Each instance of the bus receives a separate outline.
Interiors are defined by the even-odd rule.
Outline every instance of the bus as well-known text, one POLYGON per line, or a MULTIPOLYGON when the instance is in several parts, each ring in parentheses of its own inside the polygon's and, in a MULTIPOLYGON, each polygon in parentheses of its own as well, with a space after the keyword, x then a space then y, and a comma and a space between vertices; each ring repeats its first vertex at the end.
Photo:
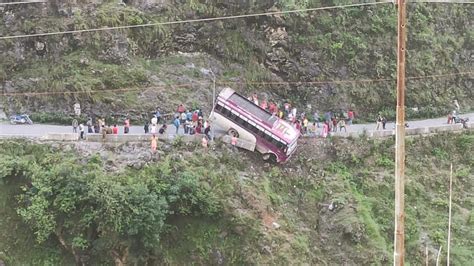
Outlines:
POLYGON ((255 150, 261 153, 264 160, 269 160, 280 163, 286 162, 292 155, 295 152, 300 132, 289 123, 263 109, 246 98, 240 95, 230 88, 225 88, 219 94, 216 99, 215 105, 210 116, 210 120, 218 127, 225 130, 229 135, 233 135, 245 141, 253 144, 249 150, 255 150))

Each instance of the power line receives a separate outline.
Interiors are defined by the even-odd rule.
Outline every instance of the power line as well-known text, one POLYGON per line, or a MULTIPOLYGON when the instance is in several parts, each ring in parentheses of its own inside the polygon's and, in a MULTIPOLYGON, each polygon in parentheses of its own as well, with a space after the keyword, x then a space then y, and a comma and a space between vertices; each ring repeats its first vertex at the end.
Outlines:
POLYGON ((406 2, 411 3, 445 3, 462 4, 472 4, 474 3, 473 1, 463 0, 411 0, 406 2))
POLYGON ((43 3, 45 3, 48 1, 37 0, 31 0, 33 1, 28 1, 12 2, 4 3, 0 3, 0 6, 14 5, 25 4, 43 3))
POLYGON ((387 4, 391 2, 374 2, 372 3, 364 3, 344 5, 333 6, 301 9, 282 11, 267 12, 250 14, 237 15, 207 18, 185 20, 164 22, 149 23, 143 24, 120 26, 78 30, 63 31, 44 33, 30 34, 18 35, 6 36, 0 37, 0 40, 23 38, 32 37, 49 36, 67 34, 71 34, 104 31, 124 29, 141 28, 146 27, 161 26, 181 24, 190 23, 201 22, 218 21, 222 20, 244 18, 264 16, 275 15, 288 14, 325 10, 345 8, 353 7, 370 6, 381 4, 387 4))
MULTIPOLYGON (((169 84, 167 85, 137 88, 108 89, 102 90, 76 91, 57 91, 35 92, 28 92, 6 93, 0 94, 3 96, 40 96, 44 95, 73 94, 88 94, 110 92, 144 91, 152 89, 164 89, 170 87, 174 89, 179 88, 191 87, 197 84, 207 84, 210 82, 194 82, 196 83, 174 84, 169 84)), ((221 85, 240 84, 270 85, 278 85, 301 84, 327 84, 362 83, 379 82, 396 81, 392 78, 387 78, 383 79, 370 79, 348 80, 309 81, 285 82, 267 82, 245 81, 240 82, 224 81, 217 81, 216 83, 221 85)), ((469 75, 474 74, 474 72, 460 72, 456 73, 439 74, 420 76, 406 77, 406 80, 411 80, 446 77, 453 76, 469 75)))

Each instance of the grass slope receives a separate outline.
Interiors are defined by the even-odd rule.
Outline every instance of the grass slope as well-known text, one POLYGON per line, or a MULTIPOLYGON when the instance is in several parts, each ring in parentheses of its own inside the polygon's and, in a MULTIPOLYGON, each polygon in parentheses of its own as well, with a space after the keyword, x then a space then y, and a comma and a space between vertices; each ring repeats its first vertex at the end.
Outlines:
MULTIPOLYGON (((160 246, 148 250, 147 257, 140 257, 139 262, 178 264, 192 263, 201 264, 313 264, 317 265, 334 264, 388 264, 392 261, 393 225, 393 168, 394 140, 354 139, 333 138, 328 140, 302 139, 297 155, 285 166, 264 165, 256 154, 232 151, 221 143, 206 154, 197 146, 176 143, 171 149, 163 147, 162 162, 137 169, 128 169, 119 171, 134 178, 143 178, 157 170, 167 172, 170 178, 183 178, 191 173, 198 178, 199 187, 212 188, 213 198, 208 199, 222 208, 218 215, 210 216, 191 215, 177 211, 168 217, 160 246)), ((442 262, 446 259, 447 218, 449 163, 454 163, 455 174, 453 192, 453 218, 451 252, 451 264, 466 265, 474 259, 471 249, 474 243, 473 214, 474 156, 474 133, 464 133, 407 138, 406 203, 406 260, 409 265, 421 265, 425 259, 425 247, 429 250, 429 261, 434 264, 438 248, 443 245, 442 262)), ((15 214, 15 195, 22 193, 18 183, 3 183, 1 188, 4 205, 3 211, 9 219, 2 219, 0 230, 2 235, 10 235, 0 242, 7 262, 20 263, 51 261, 56 264, 65 260, 59 248, 47 244, 24 250, 22 241, 33 241, 30 231, 15 214), (17 230, 20 246, 6 239, 12 239, 11 232, 17 230)), ((12 154, 11 143, 1 142, 0 146, 12 154)), ((76 149, 67 145, 69 151, 76 149)))

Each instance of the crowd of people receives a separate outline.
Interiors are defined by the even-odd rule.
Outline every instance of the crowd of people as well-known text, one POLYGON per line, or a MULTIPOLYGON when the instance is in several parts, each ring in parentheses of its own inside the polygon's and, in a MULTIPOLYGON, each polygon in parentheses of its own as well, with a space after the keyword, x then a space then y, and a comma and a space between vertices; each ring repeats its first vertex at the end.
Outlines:
MULTIPOLYGON (((353 110, 337 113, 327 112, 320 116, 319 112, 314 112, 311 117, 304 112, 298 113, 297 108, 293 106, 288 102, 284 102, 281 109, 279 104, 275 102, 267 102, 266 98, 260 102, 256 94, 248 98, 262 108, 282 119, 284 119, 293 124, 296 129, 300 130, 302 135, 327 137, 332 132, 343 131, 347 131, 347 126, 351 126, 356 114, 353 110)), ((204 134, 207 140, 211 140, 211 123, 204 118, 202 110, 198 108, 194 110, 186 109, 184 105, 180 104, 177 108, 170 125, 174 126, 176 135, 180 135, 180 128, 186 134, 192 135, 197 134, 204 134)), ((73 119, 72 124, 74 134, 79 131, 81 140, 83 139, 85 132, 90 133, 102 134, 103 138, 110 134, 119 134, 119 129, 117 124, 107 124, 105 118, 101 118, 95 119, 89 118, 85 124, 79 123, 77 119, 73 119)), ((151 119, 145 121, 143 128, 145 134, 151 134, 154 140, 157 134, 163 135, 167 131, 168 126, 158 108, 153 114, 151 119)), ((130 131, 130 120, 128 117, 124 120, 123 129, 123 133, 127 135, 130 131)), ((76 115, 80 114, 79 104, 75 103, 74 109, 76 115)))
MULTIPOLYGON (((319 136, 325 138, 332 132, 347 132, 347 128, 352 125, 356 115, 352 109, 345 111, 333 112, 329 111, 322 114, 316 111, 309 115, 305 112, 298 112, 297 107, 293 106, 289 101, 282 104, 265 99, 259 100, 255 93, 247 98, 258 106, 274 115, 289 122, 305 136, 310 136, 314 137, 319 136)), ((180 104, 177 108, 171 120, 174 127, 176 136, 180 134, 180 128, 186 134, 192 135, 197 134, 203 134, 202 146, 207 148, 208 141, 211 140, 211 123, 205 119, 201 108, 191 109, 186 109, 184 105, 180 104)), ((119 129, 117 124, 111 125, 106 123, 105 118, 100 118, 96 120, 89 118, 85 124, 79 123, 77 119, 73 119, 72 124, 74 133, 80 133, 80 138, 83 139, 87 126, 87 132, 101 134, 104 139, 107 134, 119 134, 119 129)), ((167 132, 168 126, 164 120, 158 108, 153 114, 151 119, 145 121, 143 129, 145 134, 151 134, 152 138, 152 149, 156 150, 157 134, 163 135, 167 132)), ((376 125, 375 130, 386 130, 387 118, 379 113, 375 121, 376 125)), ((455 123, 460 108, 458 103, 454 100, 455 110, 448 115, 448 124, 455 123)), ((123 133, 127 135, 130 131, 130 120, 128 117, 124 120, 123 127, 123 133)), ((80 115, 80 107, 77 102, 74 106, 76 116, 80 115)), ((236 141, 233 135, 233 146, 235 146, 236 141)), ((311 110, 311 106, 308 106, 307 110, 311 110)))
MULTIPOLYGON (((208 145, 208 141, 211 140, 210 129, 211 131, 211 126, 210 122, 204 119, 202 110, 199 108, 194 111, 190 109, 187 110, 183 104, 180 104, 177 109, 172 121, 172 124, 175 128, 175 134, 178 135, 180 134, 180 129, 182 126, 184 134, 194 135, 195 134, 204 134, 204 135, 201 141, 203 148, 207 150, 208 145)), ((155 153, 157 148, 157 134, 164 135, 168 127, 169 126, 164 121, 160 128, 159 124, 162 119, 161 112, 157 109, 150 121, 151 122, 146 121, 144 127, 144 134, 152 134, 151 143, 151 148, 153 153, 155 153)))
POLYGON ((281 105, 277 102, 267 101, 267 99, 259 100, 257 94, 255 93, 247 98, 248 99, 265 110, 282 119, 284 119, 291 123, 296 129, 300 131, 302 135, 309 136, 318 136, 327 137, 332 132, 342 131, 347 132, 347 127, 351 125, 355 118, 355 113, 351 108, 347 111, 332 112, 328 111, 322 115, 317 111, 316 111, 309 115, 305 112, 298 113, 298 109, 289 102, 286 102, 281 105))
MULTIPOLYGON (((199 108, 195 110, 187 109, 181 103, 177 108, 172 120, 172 124, 175 128, 175 134, 180 135, 181 133, 180 128, 186 134, 192 135, 197 134, 204 134, 204 139, 202 141, 202 145, 206 147, 209 140, 211 140, 211 126, 210 122, 203 118, 203 111, 199 108)), ((80 133, 80 139, 84 139, 85 133, 89 133, 102 134, 102 138, 105 139, 107 135, 115 135, 119 134, 119 128, 117 124, 107 124, 105 118, 92 119, 90 116, 85 124, 78 122, 78 118, 74 118, 72 122, 73 133, 80 133)), ((166 133, 168 128, 167 122, 162 116, 158 108, 153 114, 151 119, 146 119, 143 128, 145 134, 150 134, 152 150, 156 152, 158 134, 162 135, 166 133)), ((123 134, 128 134, 130 131, 131 122, 129 117, 126 117, 123 123, 123 134)), ((77 107, 79 105, 75 103, 74 108, 76 116, 80 116, 80 112, 77 107)))

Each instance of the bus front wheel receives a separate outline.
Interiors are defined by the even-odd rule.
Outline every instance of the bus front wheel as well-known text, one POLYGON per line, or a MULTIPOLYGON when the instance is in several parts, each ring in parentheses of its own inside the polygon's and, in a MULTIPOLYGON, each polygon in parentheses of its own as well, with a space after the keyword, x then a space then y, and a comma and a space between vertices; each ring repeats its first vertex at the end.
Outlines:
POLYGON ((264 161, 269 161, 274 162, 278 161, 276 159, 276 155, 272 153, 264 153, 262 157, 264 161))
POLYGON ((237 137, 238 138, 239 136, 238 131, 232 128, 228 130, 228 135, 237 137))

